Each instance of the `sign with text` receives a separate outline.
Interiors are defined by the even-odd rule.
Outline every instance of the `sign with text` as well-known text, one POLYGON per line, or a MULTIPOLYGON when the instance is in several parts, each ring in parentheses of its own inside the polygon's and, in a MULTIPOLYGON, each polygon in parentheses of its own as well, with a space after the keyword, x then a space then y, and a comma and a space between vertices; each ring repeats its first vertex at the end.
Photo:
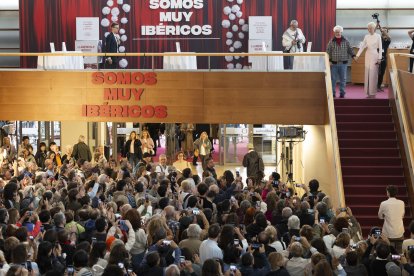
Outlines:
MULTIPOLYGON (((76 40, 75 43, 75 51, 80 51, 86 53, 98 53, 100 49, 99 48, 102 43, 101 41, 94 40, 90 41, 86 40, 84 41, 80 40, 76 40)), ((98 69, 98 65, 101 61, 102 57, 88 56, 84 56, 84 61, 85 69, 98 69)))
POLYGON ((272 40, 272 16, 250 16, 249 19, 249 39, 252 40, 272 40))
POLYGON ((99 22, 99 17, 77 17, 76 20, 76 40, 94 40, 96 41, 100 39, 99 36, 100 31, 99 22))

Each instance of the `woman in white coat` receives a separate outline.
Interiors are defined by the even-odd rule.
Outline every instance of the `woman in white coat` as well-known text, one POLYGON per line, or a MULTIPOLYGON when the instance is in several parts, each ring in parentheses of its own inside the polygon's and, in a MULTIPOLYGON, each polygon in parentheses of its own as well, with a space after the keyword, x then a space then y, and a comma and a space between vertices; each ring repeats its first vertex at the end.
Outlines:
POLYGON ((373 22, 368 23, 368 32, 370 33, 365 36, 361 46, 357 54, 356 58, 357 60, 365 48, 367 48, 365 55, 365 74, 364 89, 369 98, 375 98, 377 90, 378 74, 379 68, 382 58, 382 47, 381 36, 375 32, 376 28, 376 24, 373 22))

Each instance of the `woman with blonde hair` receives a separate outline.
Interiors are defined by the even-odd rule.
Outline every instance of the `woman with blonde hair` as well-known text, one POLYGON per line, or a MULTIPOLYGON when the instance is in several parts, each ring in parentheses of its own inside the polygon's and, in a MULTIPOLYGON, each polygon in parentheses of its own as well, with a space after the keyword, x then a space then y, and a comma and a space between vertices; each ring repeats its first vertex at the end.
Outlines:
POLYGON ((129 136, 128 140, 125 144, 123 152, 123 157, 126 158, 133 168, 137 165, 142 158, 142 150, 141 145, 142 147, 141 141, 138 137, 136 132, 132 131, 129 136))
POLYGON ((194 156, 193 165, 197 165, 197 161, 199 155, 201 159, 203 171, 206 170, 206 160, 210 155, 210 153, 212 146, 208 136, 207 132, 202 132, 200 136, 194 143, 194 156))
POLYGON ((154 144, 153 140, 150 136, 149 132, 147 130, 143 130, 142 132, 141 139, 141 143, 142 153, 150 153, 153 157, 154 153, 154 144))
POLYGON ((284 257, 281 253, 273 252, 269 254, 268 259, 269 262, 271 267, 271 271, 266 275, 273 276, 288 276, 290 275, 286 269, 284 267, 286 263, 286 261, 284 257))
POLYGON ((365 92, 368 96, 367 98, 376 98, 378 80, 379 70, 379 65, 381 64, 382 56, 382 45, 381 36, 375 32, 377 27, 376 23, 370 22, 367 27, 369 32, 364 38, 356 57, 356 61, 360 56, 366 47, 367 49, 365 56, 365 75, 364 88, 365 92))

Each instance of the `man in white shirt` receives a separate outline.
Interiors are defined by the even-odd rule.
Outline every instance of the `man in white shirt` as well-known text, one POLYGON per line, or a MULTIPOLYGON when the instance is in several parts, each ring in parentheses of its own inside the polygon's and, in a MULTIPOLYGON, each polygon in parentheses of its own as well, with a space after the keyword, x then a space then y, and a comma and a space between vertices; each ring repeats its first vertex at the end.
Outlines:
POLYGON ((403 201, 395 198, 398 192, 397 186, 391 185, 387 187, 387 195, 389 199, 381 203, 379 209, 378 216, 380 219, 384 219, 384 223, 382 231, 385 236, 390 239, 399 239, 403 237, 404 231, 403 218, 405 214, 405 205, 403 201))
POLYGON ((158 174, 162 173, 166 176, 168 175, 170 170, 170 166, 167 165, 167 158, 165 154, 161 154, 159 157, 159 163, 156 167, 155 172, 158 174))
MULTIPOLYGON (((306 42, 306 39, 302 32, 300 28, 298 28, 298 21, 296 20, 292 20, 290 24, 290 26, 284 33, 282 37, 283 38, 282 43, 284 50, 285 53, 292 53, 303 52, 304 43, 306 42)), ((285 60, 285 69, 293 69, 293 56, 289 57, 285 57, 284 62, 285 60)))
POLYGON ((202 265, 207 259, 217 259, 215 258, 222 259, 223 257, 223 253, 217 243, 218 237, 220 233, 220 227, 218 224, 214 224, 209 227, 208 232, 208 239, 202 242, 200 246, 200 260, 202 265))

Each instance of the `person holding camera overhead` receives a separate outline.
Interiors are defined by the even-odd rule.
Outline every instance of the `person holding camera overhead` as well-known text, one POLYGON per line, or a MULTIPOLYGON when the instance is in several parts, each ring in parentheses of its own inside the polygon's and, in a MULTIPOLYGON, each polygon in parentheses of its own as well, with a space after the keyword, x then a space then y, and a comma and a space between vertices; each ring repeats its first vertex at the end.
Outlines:
POLYGON ((366 47, 367 49, 365 56, 365 71, 364 90, 367 95, 367 98, 375 98, 376 96, 378 80, 379 66, 382 60, 382 47, 381 36, 375 32, 377 24, 373 22, 371 22, 367 25, 369 33, 365 36, 361 46, 356 57, 357 61, 366 47))
POLYGON ((383 49, 382 54, 382 59, 380 64, 378 80, 377 91, 379 92, 383 92, 382 85, 383 80, 384 76, 387 66, 387 55, 388 49, 391 43, 391 38, 389 35, 389 31, 387 28, 383 28, 380 24, 380 22, 378 19, 378 14, 374 14, 373 17, 376 16, 377 18, 377 28, 379 29, 381 33, 382 49, 383 49))
MULTIPOLYGON (((302 31, 298 26, 298 21, 296 20, 292 20, 290 24, 290 26, 284 33, 282 37, 283 38, 282 43, 284 49, 283 52, 286 53, 292 53, 303 52, 303 44, 305 43, 306 39, 302 31)), ((294 58, 293 56, 289 56, 284 58, 285 63, 284 65, 285 69, 293 69, 293 62, 294 58)))

